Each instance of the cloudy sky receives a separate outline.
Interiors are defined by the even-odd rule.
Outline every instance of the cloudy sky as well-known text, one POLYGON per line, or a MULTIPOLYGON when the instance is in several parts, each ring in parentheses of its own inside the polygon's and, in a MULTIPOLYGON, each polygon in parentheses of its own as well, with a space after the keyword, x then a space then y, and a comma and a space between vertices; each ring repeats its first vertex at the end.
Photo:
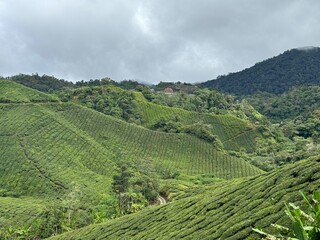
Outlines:
POLYGON ((316 0, 0 0, 0 75, 5 76, 21 73, 35 73, 51 75, 68 80, 85 80, 109 77, 116 80, 131 79, 152 83, 168 81, 199 82, 214 78, 219 75, 241 70, 251 66, 255 63, 279 54, 288 49, 299 47, 320 45, 320 1, 316 0))

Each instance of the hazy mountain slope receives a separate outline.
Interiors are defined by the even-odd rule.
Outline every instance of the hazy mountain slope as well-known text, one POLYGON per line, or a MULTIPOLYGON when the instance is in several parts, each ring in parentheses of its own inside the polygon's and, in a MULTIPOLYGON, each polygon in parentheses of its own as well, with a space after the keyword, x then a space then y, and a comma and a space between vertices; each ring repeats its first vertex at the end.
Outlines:
POLYGON ((297 163, 286 166, 278 170, 265 174, 253 177, 247 179, 220 183, 212 186, 212 188, 201 194, 183 199, 155 208, 147 209, 142 212, 112 220, 104 224, 94 225, 51 238, 64 240, 71 239, 80 239, 84 240, 89 239, 245 239, 248 235, 252 234, 252 227, 269 227, 270 223, 279 222, 286 225, 286 220, 284 212, 284 201, 296 202, 303 200, 298 191, 300 190, 309 193, 319 188, 320 180, 320 156, 297 163))
POLYGON ((0 102, 20 102, 18 103, 27 102, 31 102, 52 101, 57 101, 59 100, 55 97, 51 96, 36 90, 29 88, 17 83, 13 82, 14 81, 4 80, 0 79, 0 102))
POLYGON ((204 87, 213 88, 237 95, 249 95, 259 91, 278 94, 287 91, 294 86, 320 85, 320 48, 303 48, 301 49, 293 49, 285 52, 277 56, 258 63, 251 67, 239 72, 229 74, 225 76, 221 76, 215 80, 211 80, 201 84, 204 87))

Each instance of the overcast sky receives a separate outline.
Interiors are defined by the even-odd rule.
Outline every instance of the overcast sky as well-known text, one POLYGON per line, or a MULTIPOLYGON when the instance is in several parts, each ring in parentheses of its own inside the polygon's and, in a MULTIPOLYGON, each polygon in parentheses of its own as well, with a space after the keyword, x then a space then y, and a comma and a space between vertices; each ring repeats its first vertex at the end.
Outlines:
POLYGON ((115 80, 131 79, 152 83, 164 81, 200 82, 215 78, 219 75, 237 71, 251 66, 255 63, 279 54, 286 50, 297 47, 320 45, 320 0, 315 0, 0 0, 0 75, 5 76, 21 73, 35 73, 51 75, 68 80, 85 80, 109 77, 115 80))

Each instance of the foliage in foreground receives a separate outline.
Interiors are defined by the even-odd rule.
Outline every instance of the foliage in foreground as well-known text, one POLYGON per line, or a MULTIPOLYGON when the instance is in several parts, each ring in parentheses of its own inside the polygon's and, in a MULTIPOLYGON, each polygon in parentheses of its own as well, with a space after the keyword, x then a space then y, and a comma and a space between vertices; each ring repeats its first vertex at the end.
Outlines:
POLYGON ((306 204, 308 210, 304 211, 298 206, 293 203, 285 204, 286 209, 285 210, 286 215, 290 218, 291 223, 291 227, 286 227, 276 224, 271 224, 279 233, 276 235, 268 234, 261 230, 254 228, 253 230, 258 233, 265 236, 266 240, 296 239, 301 240, 316 240, 320 239, 320 192, 318 191, 314 192, 312 199, 310 201, 307 197, 301 190, 300 192, 304 200, 305 206, 306 204))

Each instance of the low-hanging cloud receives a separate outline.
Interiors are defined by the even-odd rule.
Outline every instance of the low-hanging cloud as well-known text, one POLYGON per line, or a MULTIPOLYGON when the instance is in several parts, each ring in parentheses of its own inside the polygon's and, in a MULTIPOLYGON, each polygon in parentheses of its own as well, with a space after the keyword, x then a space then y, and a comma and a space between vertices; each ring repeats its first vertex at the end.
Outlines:
POLYGON ((252 65, 256 62, 280 53, 290 48, 308 46, 319 46, 320 36, 320 16, 317 12, 320 6, 320 2, 315 0, 303 1, 295 0, 271 1, 255 0, 177 0, 173 1, 147 0, 134 0, 130 1, 120 0, 0 0, 0 75, 10 75, 20 73, 35 73, 52 75, 69 80, 94 79, 108 76, 116 80, 135 79, 146 82, 173 81, 198 82, 214 78, 218 75, 239 70, 252 65))

